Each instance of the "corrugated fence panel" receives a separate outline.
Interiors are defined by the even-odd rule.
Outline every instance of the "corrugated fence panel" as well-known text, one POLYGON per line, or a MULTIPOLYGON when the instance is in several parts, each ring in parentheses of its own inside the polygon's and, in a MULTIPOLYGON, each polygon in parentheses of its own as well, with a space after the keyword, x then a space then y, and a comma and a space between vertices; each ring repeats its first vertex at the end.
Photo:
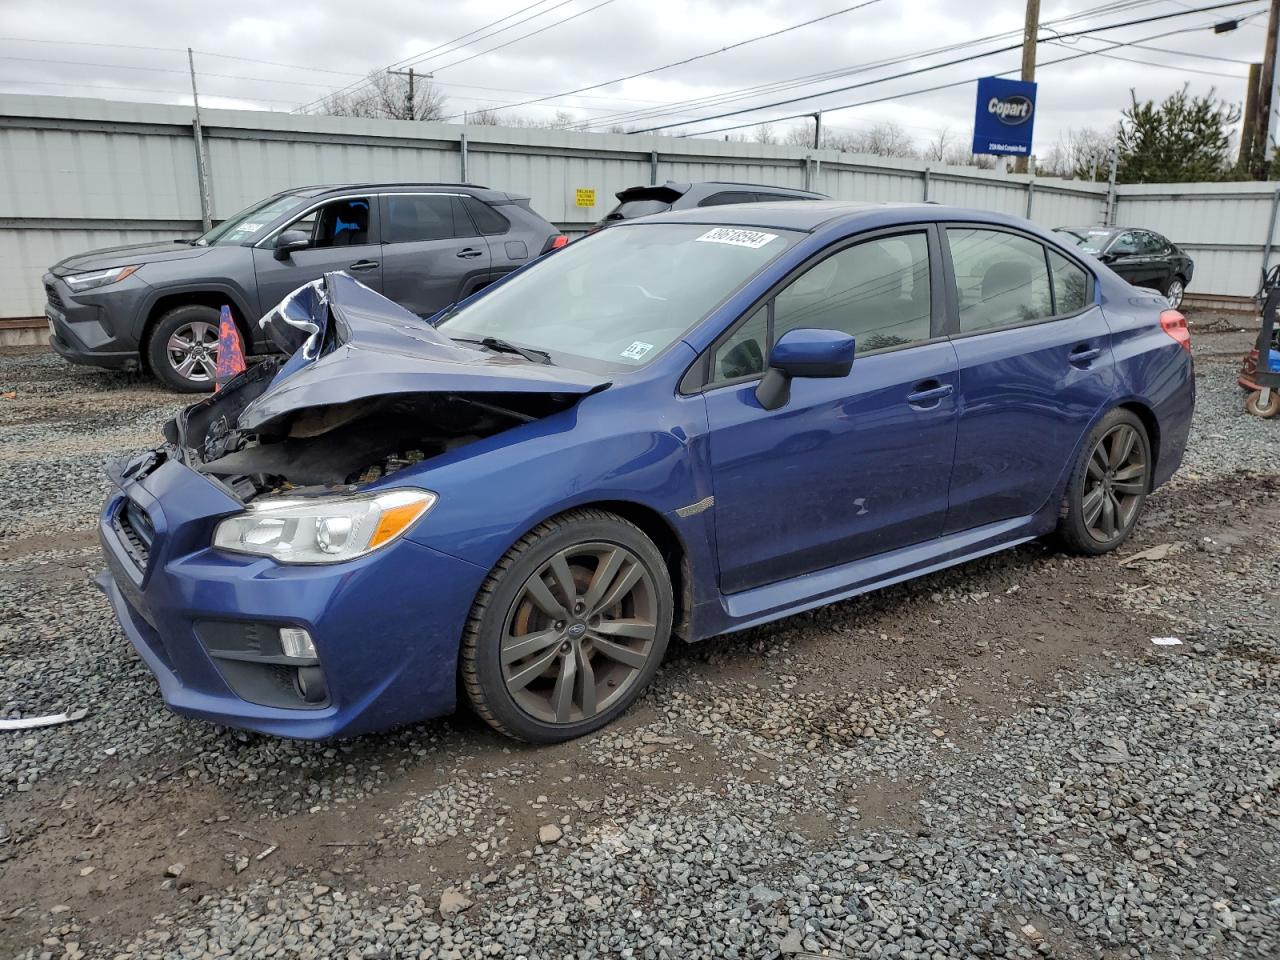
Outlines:
MULTIPOLYGON (((648 182, 717 180, 811 188, 843 200, 917 202, 926 198, 942 203, 1027 216, 1030 184, 1030 217, 1042 226, 1101 223, 1109 206, 1107 186, 936 165, 919 160, 854 156, 832 150, 721 141, 304 116, 253 111, 204 111, 212 219, 219 220, 273 193, 297 186, 339 182, 455 181, 465 179, 531 197, 534 209, 571 232, 580 232, 613 208, 616 191, 648 182), (595 205, 578 206, 578 190, 594 191, 595 205)), ((43 302, 40 273, 58 258, 97 246, 191 234, 202 212, 189 107, 19 95, 0 96, 0 317, 39 315, 43 302)), ((1155 228, 1187 248, 1198 262, 1192 292, 1246 296, 1256 288, 1272 212, 1273 184, 1124 185, 1115 190, 1115 222, 1155 228)))

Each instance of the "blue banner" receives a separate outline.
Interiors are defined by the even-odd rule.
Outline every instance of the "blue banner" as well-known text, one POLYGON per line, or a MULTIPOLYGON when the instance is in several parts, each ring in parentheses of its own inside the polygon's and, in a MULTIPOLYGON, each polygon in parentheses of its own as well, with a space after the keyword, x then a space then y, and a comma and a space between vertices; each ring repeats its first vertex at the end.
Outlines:
POLYGON ((1015 155, 1031 155, 1037 83, 986 76, 978 81, 972 152, 976 154, 1015 155))

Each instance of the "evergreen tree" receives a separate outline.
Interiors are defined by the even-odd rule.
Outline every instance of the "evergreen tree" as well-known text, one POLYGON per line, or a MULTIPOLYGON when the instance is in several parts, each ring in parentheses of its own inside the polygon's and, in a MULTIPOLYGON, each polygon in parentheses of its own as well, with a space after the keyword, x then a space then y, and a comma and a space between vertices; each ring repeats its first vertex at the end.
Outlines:
POLYGON ((1205 96, 1191 97, 1185 87, 1156 106, 1151 99, 1142 104, 1131 90, 1132 105, 1123 112, 1119 131, 1117 180, 1124 183, 1213 181, 1233 178, 1235 173, 1231 159, 1232 126, 1240 120, 1241 112, 1239 106, 1216 99, 1213 89, 1205 96))

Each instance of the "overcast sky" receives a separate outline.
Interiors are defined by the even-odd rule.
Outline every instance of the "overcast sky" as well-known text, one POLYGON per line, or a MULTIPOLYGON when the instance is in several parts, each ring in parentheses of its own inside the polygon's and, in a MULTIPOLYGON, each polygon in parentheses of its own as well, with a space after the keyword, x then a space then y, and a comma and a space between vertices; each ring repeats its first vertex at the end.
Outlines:
MULTIPOLYGON (((859 0, 493 0, 452 2, 316 0, 296 4, 241 0, 135 0, 113 5, 94 0, 4 0, 0 5, 0 88, 2 92, 190 103, 185 47, 193 46, 203 105, 289 111, 390 63, 416 58, 416 70, 434 72, 452 112, 498 106, 594 84, 704 53, 852 6, 859 0), (471 39, 449 42, 482 27, 471 39)), ((681 121, 688 133, 883 97, 895 98, 828 114, 829 126, 853 130, 893 118, 922 144, 943 128, 964 135, 973 121, 974 83, 903 98, 900 94, 1019 68, 1018 51, 713 122, 687 123, 693 118, 866 81, 1020 41, 1024 0, 874 0, 861 9, 661 72, 518 110, 526 115, 550 115, 558 108, 601 123, 625 111, 675 109, 640 126, 681 121), (908 56, 913 60, 782 92, 765 92, 720 108, 669 106, 743 88, 908 56), (933 48, 1013 31, 1020 35, 945 54, 915 56, 933 48)), ((1229 100, 1242 101, 1248 62, 1261 59, 1266 33, 1266 2, 1258 0, 1221 10, 1191 14, 1039 47, 1040 84, 1035 147, 1042 157, 1065 129, 1114 125, 1133 87, 1140 98, 1159 100, 1188 82, 1195 93, 1214 87, 1229 100), (1049 62, 1085 50, 1108 50, 1116 60, 1094 55, 1055 66, 1049 62), (1214 35, 1213 22, 1246 17, 1236 31, 1214 35), (1163 48, 1109 47, 1122 40, 1163 48)), ((1208 6, 1216 0, 1042 0, 1042 36, 1208 6), (1062 25, 1063 18, 1102 7, 1108 10, 1062 25)))

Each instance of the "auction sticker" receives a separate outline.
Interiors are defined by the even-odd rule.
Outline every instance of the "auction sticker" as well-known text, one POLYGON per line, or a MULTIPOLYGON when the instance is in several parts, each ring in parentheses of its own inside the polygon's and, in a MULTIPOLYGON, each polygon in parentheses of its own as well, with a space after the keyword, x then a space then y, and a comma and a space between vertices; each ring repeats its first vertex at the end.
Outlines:
POLYGON ((635 341, 627 348, 621 352, 621 357, 634 360, 640 360, 649 352, 654 348, 653 344, 640 341, 635 341))
POLYGON ((710 242, 757 249, 777 238, 776 234, 743 229, 720 227, 709 231, 696 239, 700 242, 710 242))

